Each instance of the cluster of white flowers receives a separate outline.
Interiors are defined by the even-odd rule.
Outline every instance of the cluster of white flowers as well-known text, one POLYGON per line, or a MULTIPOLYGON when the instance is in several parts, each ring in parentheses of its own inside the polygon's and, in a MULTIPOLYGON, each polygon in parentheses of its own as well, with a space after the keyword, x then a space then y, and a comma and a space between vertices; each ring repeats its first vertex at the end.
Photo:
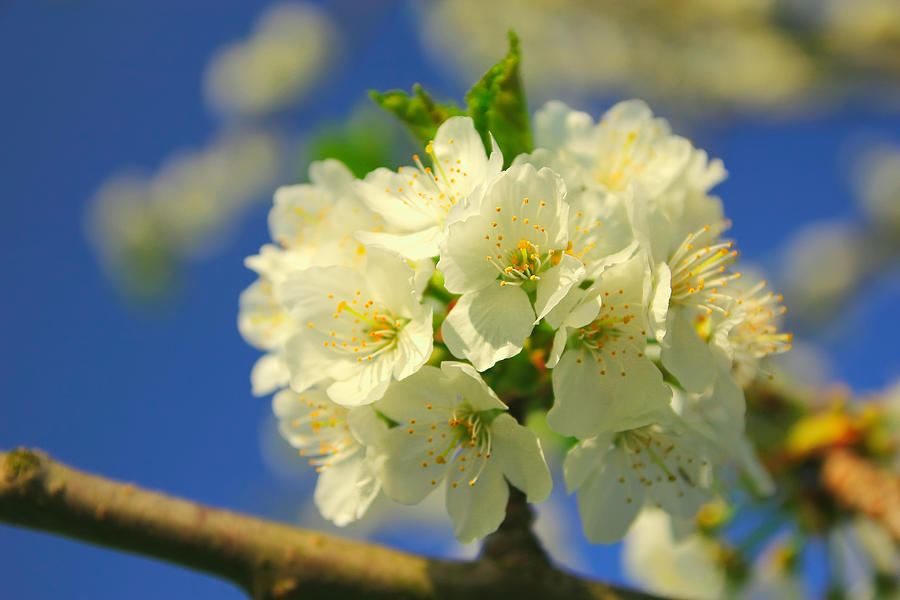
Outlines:
POLYGON ((537 437, 515 419, 488 384, 501 371, 492 366, 523 354, 536 328, 542 330, 554 399, 546 420, 555 432, 578 439, 563 465, 567 488, 576 492, 586 536, 603 544, 621 539, 643 506, 659 506, 679 518, 690 518, 714 493, 718 466, 744 464, 764 487, 766 481, 743 435, 743 382, 756 374, 761 357, 788 349, 790 336, 778 331, 781 299, 733 269, 738 254, 721 234, 727 228, 720 201, 708 191, 726 175, 721 164, 676 135, 639 100, 614 105, 599 121, 553 101, 535 115, 536 151, 518 156, 506 170, 497 144, 489 154, 469 117, 445 120, 426 149, 427 160, 394 171, 379 169, 358 181, 336 160, 311 165, 309 184, 280 188, 269 219, 273 243, 246 261, 260 277, 242 294, 239 326, 246 340, 267 352, 252 370, 254 393, 273 393, 284 436, 321 471, 315 499, 322 513, 340 525, 361 517, 380 491, 396 501, 415 504, 442 485, 458 539, 468 542, 492 533, 503 519, 509 482, 537 503, 548 497, 552 480, 537 437))

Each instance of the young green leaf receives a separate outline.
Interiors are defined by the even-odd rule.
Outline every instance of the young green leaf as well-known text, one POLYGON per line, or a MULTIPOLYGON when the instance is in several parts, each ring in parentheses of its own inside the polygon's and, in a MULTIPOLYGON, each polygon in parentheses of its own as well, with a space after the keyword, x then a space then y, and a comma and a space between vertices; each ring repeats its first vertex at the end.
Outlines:
POLYGON ((406 92, 399 90, 394 90, 383 93, 371 91, 369 96, 380 106, 398 117, 424 145, 433 139, 439 125, 449 117, 465 114, 453 104, 437 104, 431 97, 420 85, 416 84, 413 88, 413 95, 409 96, 406 92))
POLYGON ((508 166, 517 155, 534 150, 527 105, 519 69, 521 58, 518 39, 514 31, 509 31, 510 46, 507 55, 487 71, 482 78, 466 95, 468 111, 488 150, 490 150, 489 132, 493 135, 504 155, 504 168, 508 166))

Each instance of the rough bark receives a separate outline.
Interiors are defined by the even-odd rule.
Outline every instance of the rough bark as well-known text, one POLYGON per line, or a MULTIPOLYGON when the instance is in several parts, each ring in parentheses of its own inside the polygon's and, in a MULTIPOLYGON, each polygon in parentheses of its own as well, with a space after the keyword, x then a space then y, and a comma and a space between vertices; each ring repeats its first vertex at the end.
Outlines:
POLYGON ((417 599, 496 597, 624 600, 654 597, 571 575, 552 566, 531 531, 532 512, 520 493, 513 491, 505 520, 498 531, 486 539, 482 556, 474 563, 435 560, 361 542, 351 541, 210 507, 81 472, 54 461, 41 452, 20 449, 0 454, 0 522, 59 534, 106 547, 145 555, 204 572, 234 583, 255 599, 364 598, 417 599))

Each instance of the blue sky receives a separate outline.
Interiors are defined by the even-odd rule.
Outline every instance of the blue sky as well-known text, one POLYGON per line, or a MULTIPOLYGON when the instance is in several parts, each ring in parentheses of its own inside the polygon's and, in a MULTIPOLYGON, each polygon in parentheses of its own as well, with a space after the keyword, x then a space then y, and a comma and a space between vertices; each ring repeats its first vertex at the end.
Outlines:
MULTIPOLYGON (((184 286, 172 302, 152 310, 126 305, 100 269, 83 232, 84 210, 93 192, 110 172, 130 165, 152 170, 176 147, 198 147, 214 136, 219 124, 204 104, 200 78, 209 56, 219 46, 247 34, 261 9, 259 3, 227 0, 186 3, 108 0, 0 1, 0 172, 3 184, 0 205, 0 278, 4 283, 0 319, 3 394, 0 403, 0 447, 35 446, 74 466, 204 502, 275 518, 291 519, 309 485, 280 477, 266 460, 260 433, 269 427, 269 402, 249 395, 249 371, 258 353, 242 342, 235 325, 238 293, 253 280, 241 261, 266 240, 264 204, 243 221, 231 243, 213 258, 188 266, 184 286)), ((744 119, 704 129, 696 143, 724 160, 731 177, 719 189, 745 257, 771 265, 777 263, 777 250, 798 227, 812 220, 855 214, 852 192, 839 159, 848 142, 863 133, 900 143, 900 115, 883 114, 860 103, 834 113, 798 120, 744 119)), ((224 583, 169 566, 48 536, 0 526, 0 575, 9 598, 239 598, 243 596, 224 583)), ((412 19, 401 2, 382 2, 361 20, 350 1, 327 6, 345 33, 345 51, 318 94, 290 113, 283 126, 297 135, 324 119, 339 119, 364 100, 367 89, 407 88, 417 81, 446 95, 460 97, 466 87, 421 51, 412 19)), ((826 347, 838 378, 858 389, 877 389, 900 376, 895 346, 900 327, 893 308, 900 299, 900 284, 895 280, 873 284, 826 347)), ((583 567, 600 576, 621 579, 613 548, 595 548, 583 567)), ((430 539, 381 533, 381 538, 396 545, 439 551, 430 539)))

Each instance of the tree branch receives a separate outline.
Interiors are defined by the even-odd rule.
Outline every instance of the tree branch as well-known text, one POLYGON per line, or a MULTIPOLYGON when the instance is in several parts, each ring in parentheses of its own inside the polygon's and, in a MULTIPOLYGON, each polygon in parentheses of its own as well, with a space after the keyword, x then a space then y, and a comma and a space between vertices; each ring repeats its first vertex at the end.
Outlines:
POLYGON ((889 531, 896 541, 900 542, 900 476, 880 469, 850 451, 842 449, 835 449, 826 453, 821 470, 821 480, 824 486, 835 498, 844 507, 862 512, 880 523, 889 531))
POLYGON ((486 540, 483 556, 473 563, 429 559, 370 544, 345 540, 198 504, 84 473, 55 462, 43 453, 20 449, 0 454, 0 522, 52 532, 115 549, 142 554, 220 577, 237 585, 255 599, 336 598, 449 599, 479 597, 497 597, 626 600, 654 597, 567 574, 551 565, 530 530, 531 512, 520 493, 513 493, 504 525, 486 540))

